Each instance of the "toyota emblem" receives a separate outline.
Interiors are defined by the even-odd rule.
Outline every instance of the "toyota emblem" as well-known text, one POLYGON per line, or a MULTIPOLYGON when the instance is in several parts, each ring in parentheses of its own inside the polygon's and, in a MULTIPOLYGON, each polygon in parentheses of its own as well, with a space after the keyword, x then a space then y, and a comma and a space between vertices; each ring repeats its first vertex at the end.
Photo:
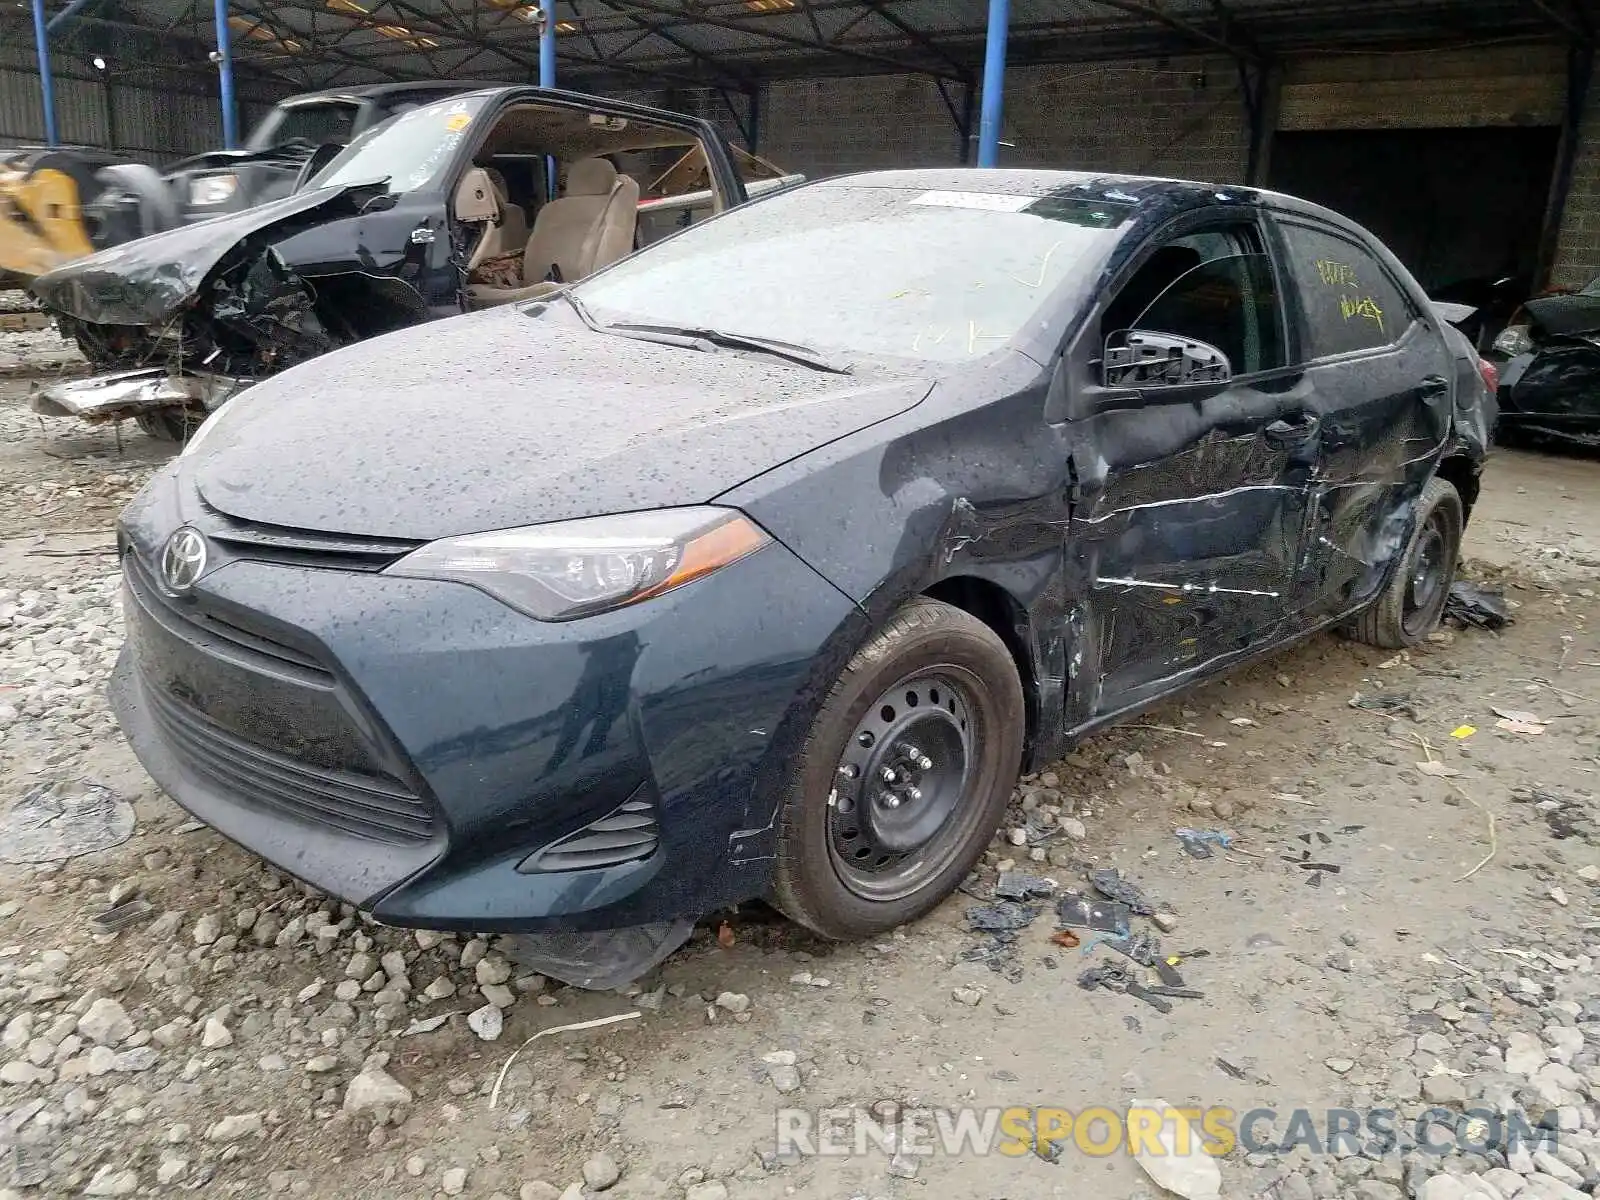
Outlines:
POLYGON ((207 545, 202 535, 192 527, 184 526, 175 531, 166 542, 162 555, 161 570, 163 581, 172 592, 187 592, 203 573, 207 564, 207 545))

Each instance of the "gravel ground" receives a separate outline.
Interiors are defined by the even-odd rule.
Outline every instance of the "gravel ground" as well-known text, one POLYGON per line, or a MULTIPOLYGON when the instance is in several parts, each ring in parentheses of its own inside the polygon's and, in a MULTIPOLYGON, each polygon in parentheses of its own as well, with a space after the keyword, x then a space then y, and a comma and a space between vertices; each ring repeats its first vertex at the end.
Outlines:
POLYGON ((378 928, 192 823, 153 787, 118 737, 101 693, 121 635, 110 528, 117 510, 168 449, 144 437, 33 417, 19 381, 0 382, 0 804, 51 804, 117 844, 57 863, 10 864, 0 888, 0 1197, 165 1195, 545 1198, 983 1197, 1164 1196, 1129 1155, 918 1155, 908 1135, 922 1111, 1016 1105, 1125 1108, 1134 1097, 1272 1113, 1254 1131, 1280 1151, 1239 1147, 1220 1160, 1222 1196, 1545 1200, 1595 1193, 1600 1174, 1599 828, 1594 824, 1600 744, 1599 468, 1591 461, 1506 453, 1496 458, 1472 532, 1470 573, 1505 587, 1518 619, 1506 632, 1454 631, 1399 657, 1322 636, 1101 737, 1018 788, 1012 813, 968 894, 875 944, 824 945, 760 908, 715 916, 659 970, 621 993, 581 993, 520 970, 492 940, 378 928), (1082 971, 1126 958, 1054 945, 1049 906, 1007 941, 971 931, 968 915, 1014 867, 1081 889, 1089 872, 1116 867, 1155 901, 1135 929, 1159 935, 1197 999, 1174 999, 1167 1015, 1125 993, 1077 986, 1082 971), (908 1145, 849 1157, 774 1154, 778 1106, 858 1110, 902 1129, 908 1145), (1436 1138, 1478 1147, 1446 1156, 1349 1144, 1314 1154, 1290 1114, 1304 1108, 1324 1134, 1328 1108, 1396 1109, 1405 1135, 1432 1108, 1436 1138), (1537 1153, 1502 1144, 1486 1112, 1560 1131, 1537 1153), (1174 834, 1182 826, 1226 832, 1230 844, 1192 858, 1174 834), (523 1045, 541 1029, 629 1013, 640 1016, 523 1045), (101 932, 94 917, 149 905, 148 916, 120 932, 101 932), (1534 713, 1539 734, 1497 728, 1494 708, 1534 713))

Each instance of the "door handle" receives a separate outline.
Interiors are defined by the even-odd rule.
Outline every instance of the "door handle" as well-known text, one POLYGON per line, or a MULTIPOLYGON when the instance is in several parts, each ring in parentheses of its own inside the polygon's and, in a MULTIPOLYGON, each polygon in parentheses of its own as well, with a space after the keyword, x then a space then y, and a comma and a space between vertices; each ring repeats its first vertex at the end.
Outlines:
POLYGON ((1312 438, 1320 427, 1320 418, 1317 414, 1307 411, 1300 411, 1276 420, 1267 425, 1264 432, 1268 441, 1275 445, 1285 446, 1300 444, 1312 438))
POLYGON ((1444 397, 1449 391, 1449 381, 1441 375, 1432 374, 1423 378, 1420 385, 1419 394, 1423 399, 1428 400, 1444 397))

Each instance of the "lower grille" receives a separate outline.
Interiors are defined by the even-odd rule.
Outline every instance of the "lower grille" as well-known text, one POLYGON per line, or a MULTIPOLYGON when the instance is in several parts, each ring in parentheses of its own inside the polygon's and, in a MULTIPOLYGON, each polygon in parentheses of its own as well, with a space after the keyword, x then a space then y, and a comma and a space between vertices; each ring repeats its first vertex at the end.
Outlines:
POLYGON ((655 851, 659 841, 659 826, 653 805, 640 790, 611 813, 535 853, 518 866, 522 872, 550 872, 592 869, 616 865, 646 858, 655 851))
POLYGON ((240 739, 155 687, 144 688, 157 729, 184 766, 242 804, 323 825, 369 840, 403 844, 429 840, 436 821, 430 803, 394 781, 346 772, 318 769, 240 739))

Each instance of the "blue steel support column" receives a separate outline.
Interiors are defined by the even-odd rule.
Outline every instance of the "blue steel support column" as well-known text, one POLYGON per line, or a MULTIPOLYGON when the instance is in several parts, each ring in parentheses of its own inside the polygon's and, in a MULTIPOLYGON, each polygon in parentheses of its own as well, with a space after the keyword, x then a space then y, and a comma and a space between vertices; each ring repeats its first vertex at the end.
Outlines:
POLYGON ((57 140, 52 77, 49 58, 48 39, 43 0, 32 0, 32 10, 38 63, 40 75, 46 143, 52 147, 57 144, 57 140))
POLYGON ((989 0, 985 63, 983 76, 978 157, 978 167, 996 167, 1002 121, 1004 77, 1008 34, 1009 0, 989 0))
MULTIPOLYGON (((539 87, 552 89, 556 83, 556 25, 555 0, 541 0, 542 21, 539 48, 539 87)), ((556 186, 556 163, 553 157, 546 157, 547 196, 554 198, 556 186)))
POLYGON ((227 0, 214 0, 214 7, 223 122, 224 144, 226 149, 233 149, 237 147, 238 138, 233 79, 230 32, 228 22, 227 0))

